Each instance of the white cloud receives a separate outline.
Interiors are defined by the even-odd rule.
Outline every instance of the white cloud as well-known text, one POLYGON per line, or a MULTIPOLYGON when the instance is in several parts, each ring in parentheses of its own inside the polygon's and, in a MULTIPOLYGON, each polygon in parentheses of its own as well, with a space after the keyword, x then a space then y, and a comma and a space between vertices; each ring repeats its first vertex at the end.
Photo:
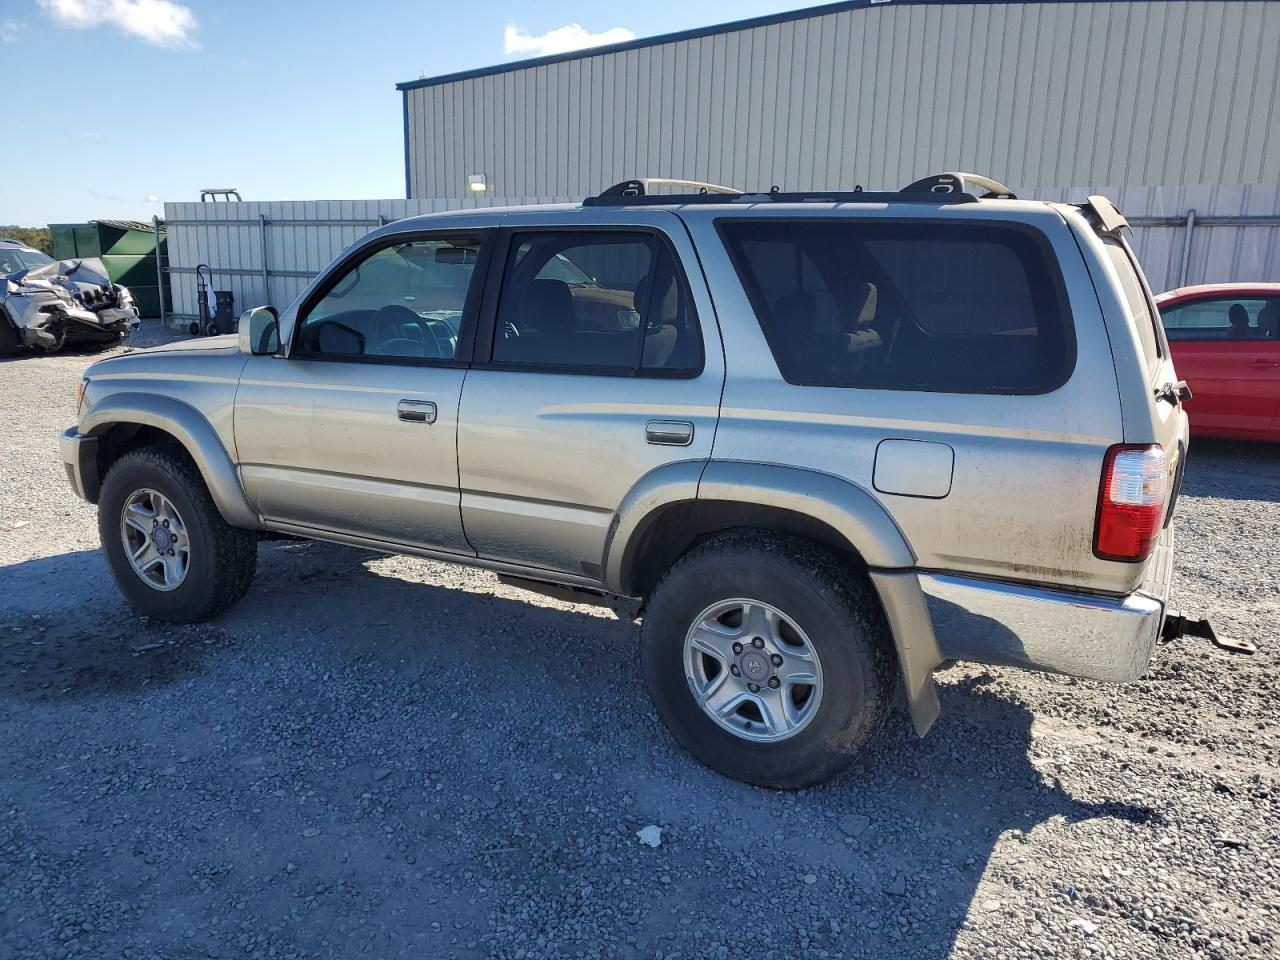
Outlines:
POLYGON ((194 49, 200 46, 192 36, 198 27, 198 22, 190 8, 170 0, 38 0, 38 6, 59 25, 79 29, 87 29, 108 26, 153 46, 177 49, 194 49))
POLYGON ((85 131, 70 134, 72 139, 84 141, 89 140, 96 140, 101 139, 102 135, 100 132, 85 131))
POLYGON ((19 33, 26 27, 25 22, 11 19, 6 19, 0 22, 0 42, 10 43, 18 41, 19 33))
POLYGON ((157 203, 161 202, 161 198, 159 196, 152 194, 148 194, 146 197, 146 201, 150 203, 157 203))
POLYGON ((591 33, 578 23, 571 23, 539 35, 529 34, 510 22, 505 28, 504 41, 504 52, 509 55, 522 55, 527 54, 535 56, 552 55, 593 47, 635 40, 635 34, 627 28, 617 27, 597 33, 591 33))

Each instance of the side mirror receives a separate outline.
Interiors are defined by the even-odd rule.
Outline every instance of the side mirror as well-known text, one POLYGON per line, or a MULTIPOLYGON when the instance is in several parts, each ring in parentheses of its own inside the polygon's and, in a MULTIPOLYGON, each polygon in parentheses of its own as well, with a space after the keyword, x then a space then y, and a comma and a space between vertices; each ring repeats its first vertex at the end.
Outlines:
POLYGON ((272 355, 279 351, 278 314, 275 308, 270 306, 260 306, 250 309, 241 315, 238 328, 240 350, 247 355, 272 355))

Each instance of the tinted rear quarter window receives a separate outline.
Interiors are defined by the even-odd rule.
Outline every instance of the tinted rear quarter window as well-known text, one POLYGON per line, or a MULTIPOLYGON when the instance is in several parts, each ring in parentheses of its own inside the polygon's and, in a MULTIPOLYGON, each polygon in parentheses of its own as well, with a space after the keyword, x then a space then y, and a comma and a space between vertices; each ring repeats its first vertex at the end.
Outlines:
POLYGON ((1147 369, 1152 370, 1162 355, 1157 331, 1158 316, 1130 254, 1120 242, 1106 238, 1104 245, 1113 266, 1119 276, 1130 321, 1135 326, 1142 348, 1147 369))
POLYGON ((724 220, 718 225, 783 376, 792 384, 973 393, 1028 393, 1049 391, 1064 382, 1074 364, 1074 338, 1062 282, 1045 240, 1031 230, 1012 225, 880 222, 855 219, 724 220))

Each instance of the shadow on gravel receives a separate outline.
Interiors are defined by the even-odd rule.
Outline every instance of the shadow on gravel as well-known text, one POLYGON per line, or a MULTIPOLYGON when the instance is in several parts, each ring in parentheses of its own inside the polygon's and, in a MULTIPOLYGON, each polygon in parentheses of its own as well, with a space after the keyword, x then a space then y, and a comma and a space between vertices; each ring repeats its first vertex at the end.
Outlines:
POLYGON ((1248 500, 1275 503, 1280 501, 1280 443, 1270 443, 1193 438, 1189 453, 1182 491, 1188 495, 1233 500, 1248 500))
POLYGON ((201 661, 212 651, 229 645, 231 639, 223 628, 210 624, 180 626, 150 621, 132 612, 117 595, 98 550, 77 552, 0 567, 0 697, 42 703, 135 693, 171 682, 200 669, 201 661), (43 604, 15 605, 15 601, 39 596, 35 584, 85 586, 86 578, 96 589, 61 609, 43 604))
MULTIPOLYGON (((87 581, 84 601, 40 618, 5 586, 51 583, 85 567, 91 550, 0 569, 0 708, 16 744, 55 728, 68 756, 89 740, 112 759, 102 778, 126 764, 162 771, 93 798, 95 820, 85 820, 86 799, 70 795, 46 810, 43 766, 18 754, 11 783, 26 783, 49 862, 102 842, 94 824, 118 814, 149 836, 146 864, 112 861, 151 916, 182 915, 193 939, 153 922, 111 920, 110 904, 85 903, 85 945, 107 956, 123 945, 144 945, 162 955, 223 955, 253 947, 284 956, 486 957, 858 957, 946 960, 964 924, 982 944, 997 921, 1001 886, 1034 883, 1042 896, 1072 899, 1071 877, 1027 876, 1017 843, 1035 844, 1034 828, 1056 818, 1071 824, 1102 817, 1140 825, 1157 817, 1147 807, 1079 801, 1040 767, 1026 706, 991 691, 985 674, 942 683, 943 717, 928 738, 917 740, 901 717, 850 771, 821 788, 784 795, 723 780, 680 752, 654 719, 638 679, 634 625, 587 613, 495 596, 488 580, 459 575, 457 588, 405 579, 365 564, 369 553, 324 545, 272 543, 261 546, 259 576, 248 598, 213 625, 181 627, 145 623, 126 609, 104 571, 87 581), (641 847, 634 831, 649 822, 663 828, 661 849, 641 847), (220 839, 206 848, 188 838, 188 809, 198 810, 196 834, 220 839), (149 693, 179 677, 195 681, 160 697, 149 693), (226 649, 237 652, 234 666, 213 666, 226 649), (42 710, 19 712, 17 702, 45 704, 42 710)), ((36 932, 31 957, 46 944, 36 932)), ((35 869, 19 856, 13 870, 35 869)))

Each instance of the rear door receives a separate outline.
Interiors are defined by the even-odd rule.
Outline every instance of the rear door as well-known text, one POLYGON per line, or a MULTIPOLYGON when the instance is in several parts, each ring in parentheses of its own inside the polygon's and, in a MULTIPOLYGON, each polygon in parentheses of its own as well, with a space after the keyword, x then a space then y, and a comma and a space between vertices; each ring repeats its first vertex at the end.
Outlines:
POLYGON ((664 211, 602 211, 597 224, 582 226, 580 213, 558 223, 546 215, 512 215, 495 249, 476 358, 462 392, 458 440, 463 522, 468 539, 481 557, 599 581, 606 538, 618 507, 635 484, 649 472, 677 461, 704 461, 710 454, 724 379, 721 348, 705 286, 684 268, 697 259, 676 217, 664 211))
POLYGON ((1232 297, 1220 294, 1176 302, 1162 309, 1162 317, 1179 375, 1188 381, 1194 396, 1187 406, 1192 428, 1199 433, 1245 436, 1266 432, 1280 411, 1280 343, 1277 328, 1280 317, 1280 298, 1244 295, 1232 297))

